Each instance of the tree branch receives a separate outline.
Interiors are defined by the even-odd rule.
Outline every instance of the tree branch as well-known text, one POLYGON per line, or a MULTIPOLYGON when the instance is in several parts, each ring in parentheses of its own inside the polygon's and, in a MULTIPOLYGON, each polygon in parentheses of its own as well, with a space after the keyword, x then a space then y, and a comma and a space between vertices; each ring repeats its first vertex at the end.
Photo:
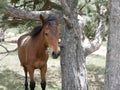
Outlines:
POLYGON ((55 3, 50 1, 52 8, 54 8, 58 10, 63 10, 63 8, 59 5, 55 3))
POLYGON ((79 14, 81 14, 82 9, 89 3, 92 1, 88 0, 90 1, 85 0, 85 1, 84 5, 81 6, 80 4, 78 10, 79 8, 79 14))
POLYGON ((18 49, 16 48, 12 50, 8 50, 4 45, 0 44, 0 46, 4 48, 6 51, 4 52, 0 52, 0 54, 4 54, 12 52, 14 52, 18 49))
MULTIPOLYGON (((9 52, 7 48, 1 44, 0 45, 1 47, 5 49, 7 53, 9 52)), ((0 52, 0 54, 4 54, 6 52, 0 52)))
POLYGON ((65 15, 63 17, 68 28, 72 28, 72 24, 70 18, 71 12, 70 7, 69 7, 67 2, 65 1, 67 0, 61 0, 61 5, 64 11, 65 15))
POLYGON ((83 47, 85 48, 85 52, 84 53, 85 57, 97 50, 99 49, 102 43, 103 37, 104 37, 105 27, 105 17, 106 9, 101 7, 99 7, 98 12, 99 12, 98 15, 99 13, 98 20, 98 27, 96 31, 96 33, 94 38, 95 39, 91 41, 87 40, 89 41, 83 43, 83 47))
POLYGON ((85 57, 97 50, 98 50, 102 43, 103 38, 105 30, 105 20, 102 18, 104 17, 100 18, 99 26, 98 27, 96 31, 95 37, 93 41, 88 41, 90 40, 86 41, 88 42, 84 41, 83 46, 85 49, 85 54, 84 52, 85 57))
POLYGON ((61 0, 61 5, 66 15, 70 15, 71 13, 70 7, 68 5, 66 1, 67 0, 61 0))
POLYGON ((24 19, 27 20, 39 20, 39 15, 42 14, 46 17, 48 17, 48 15, 54 14, 55 16, 55 12, 53 11, 31 11, 22 9, 18 9, 7 5, 5 8, 5 13, 11 16, 12 17, 20 18, 24 20, 24 19))
POLYGON ((63 17, 68 28, 72 28, 73 26, 69 18, 64 15, 63 17))
POLYGON ((55 3, 50 1, 51 0, 46 0, 46 2, 42 8, 41 10, 49 10, 53 8, 58 10, 62 10, 62 7, 59 5, 55 3))
POLYGON ((4 45, 0 44, 0 46, 6 50, 5 52, 0 52, 0 54, 7 54, 5 56, 1 55, 4 57, 0 58, 0 60, 1 60, 6 57, 9 53, 17 51, 17 48, 16 48, 12 50, 8 50, 4 45))

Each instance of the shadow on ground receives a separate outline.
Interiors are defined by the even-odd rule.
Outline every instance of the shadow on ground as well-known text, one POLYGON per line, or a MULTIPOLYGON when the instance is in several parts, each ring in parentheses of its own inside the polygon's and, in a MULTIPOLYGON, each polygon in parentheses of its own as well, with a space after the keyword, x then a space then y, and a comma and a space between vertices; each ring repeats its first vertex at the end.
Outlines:
POLYGON ((1 72, 0 73, 0 90, 14 90, 12 89, 17 90, 23 90, 23 89, 22 85, 23 87, 22 81, 24 77, 18 74, 17 73, 7 69, 1 72))
POLYGON ((105 69, 99 66, 96 66, 92 64, 88 65, 87 64, 87 68, 88 72, 87 70, 88 74, 88 82, 89 90, 104 90, 104 79, 105 73, 105 69))
MULTIPOLYGON (((0 74, 0 90, 24 90, 24 76, 21 75, 16 73, 17 72, 12 71, 8 69, 1 71, 0 74)), ((87 65, 88 74, 89 90, 103 90, 104 86, 103 88, 104 84, 104 68, 98 67, 94 65, 87 65)), ((60 90, 60 87, 54 87, 54 84, 50 82, 47 83, 47 87, 48 89, 46 90, 60 90)), ((36 89, 37 90, 41 90, 40 87, 38 77, 34 79, 37 79, 35 80, 37 84, 36 89)))
MULTIPOLYGON (((12 71, 8 69, 1 71, 0 74, 0 90, 24 90, 24 76, 21 75, 16 73, 17 72, 12 71)), ((47 84, 47 90, 60 90, 60 87, 55 87, 55 85, 53 83, 49 82, 47 84)), ((41 90, 40 87, 41 89, 40 84, 40 83, 37 79, 39 78, 35 78, 36 84, 36 89, 34 90, 41 90)))

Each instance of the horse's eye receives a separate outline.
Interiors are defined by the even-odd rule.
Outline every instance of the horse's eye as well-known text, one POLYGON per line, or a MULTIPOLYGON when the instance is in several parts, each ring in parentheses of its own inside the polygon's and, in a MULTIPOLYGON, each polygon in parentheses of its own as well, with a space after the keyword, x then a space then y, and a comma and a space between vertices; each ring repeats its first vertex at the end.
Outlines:
POLYGON ((48 36, 48 33, 45 33, 46 36, 48 36))

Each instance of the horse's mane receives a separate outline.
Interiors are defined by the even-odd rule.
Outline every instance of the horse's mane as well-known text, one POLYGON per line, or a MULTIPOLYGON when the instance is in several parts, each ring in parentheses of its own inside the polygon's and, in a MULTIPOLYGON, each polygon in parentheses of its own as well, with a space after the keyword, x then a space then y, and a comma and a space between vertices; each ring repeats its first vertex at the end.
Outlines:
POLYGON ((42 25, 39 25, 35 27, 29 34, 31 37, 35 37, 36 36, 40 33, 42 29, 42 25))
MULTIPOLYGON (((43 26, 41 25, 39 25, 35 27, 29 34, 31 37, 36 37, 42 30, 43 26)), ((56 23, 57 17, 53 16, 50 15, 49 17, 45 19, 46 24, 51 25, 55 23, 56 23)))

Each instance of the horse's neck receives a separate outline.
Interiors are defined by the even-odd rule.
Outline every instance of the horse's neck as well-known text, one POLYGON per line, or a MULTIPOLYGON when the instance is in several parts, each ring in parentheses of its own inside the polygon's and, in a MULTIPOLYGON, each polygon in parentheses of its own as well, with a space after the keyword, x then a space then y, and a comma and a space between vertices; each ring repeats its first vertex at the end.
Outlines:
POLYGON ((36 48, 38 52, 36 53, 44 54, 42 53, 46 53, 47 47, 46 43, 42 35, 42 33, 41 33, 35 38, 34 43, 36 44, 36 48))

